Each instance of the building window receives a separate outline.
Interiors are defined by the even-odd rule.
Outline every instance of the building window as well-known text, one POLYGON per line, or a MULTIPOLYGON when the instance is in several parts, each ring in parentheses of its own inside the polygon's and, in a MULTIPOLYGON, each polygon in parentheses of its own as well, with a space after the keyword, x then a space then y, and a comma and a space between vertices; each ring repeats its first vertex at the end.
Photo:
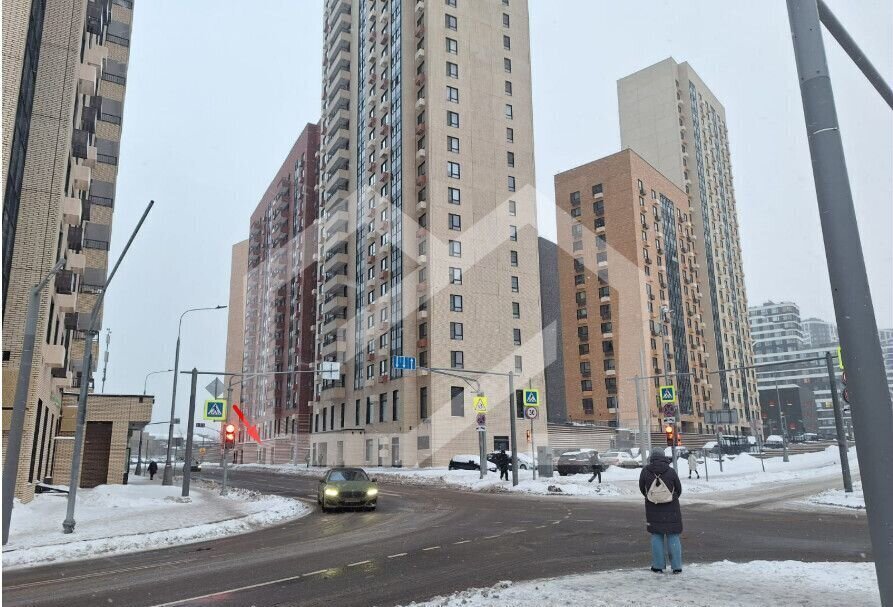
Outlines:
POLYGON ((450 62, 446 62, 446 74, 448 78, 458 79, 459 75, 458 65, 454 63, 450 62))
POLYGON ((590 347, 588 343, 582 343, 578 345, 578 351, 580 355, 588 355, 590 352, 590 347))
POLYGON ((449 267, 449 280, 450 284, 455 284, 462 285, 462 272, 461 268, 455 267, 449 267))
POLYGON ((461 242, 453 240, 449 240, 448 246, 449 248, 449 256, 454 257, 461 257, 461 242))
POLYGON ((516 293, 519 292, 519 280, 517 276, 511 276, 511 290, 516 293))
POLYGON ((451 86, 447 86, 447 98, 448 102, 457 103, 459 102, 459 92, 457 88, 451 86))
POLYGON ((609 354, 613 355, 614 351, 613 342, 614 341, 608 340, 602 342, 602 349, 604 354, 609 354))
POLYGON ((518 328, 514 328, 513 331, 513 341, 514 345, 519 346, 522 344, 521 335, 521 330, 518 328))
POLYGON ((585 308, 578 308, 576 312, 577 319, 579 320, 583 320, 587 318, 588 316, 588 310, 585 308))
POLYGON ((447 126, 455 128, 459 128, 459 113, 451 111, 447 111, 447 126))
POLYGON ((512 302, 512 315, 514 319, 519 319, 520 317, 520 303, 518 302, 512 302))
POLYGON ((512 72, 512 63, 510 58, 504 58, 504 70, 507 74, 512 72))
POLYGON ((608 396, 606 399, 606 404, 608 409, 611 410, 616 410, 617 406, 617 397, 615 396, 608 396))
POLYGON ((464 340, 464 328, 463 323, 455 322, 450 322, 450 338, 453 340, 464 340))
POLYGON ((461 295, 451 294, 450 297, 450 310, 454 312, 463 312, 463 300, 461 295))
POLYGON ((458 44, 456 40, 451 38, 446 38, 446 52, 452 54, 458 54, 458 44))
POLYGON ((464 417, 464 387, 451 386, 451 416, 464 417))
POLYGON ((503 13, 502 17, 503 21, 503 26, 507 28, 510 27, 510 17, 507 13, 503 13))
POLYGON ((594 412, 593 403, 593 398, 583 398, 582 401, 583 413, 591 416, 594 412))
POLYGON ((503 37, 503 41, 504 49, 507 50, 511 50, 511 40, 509 36, 508 35, 504 35, 503 37))
POLYGON ((588 341, 589 335, 588 326, 578 326, 577 329, 578 337, 579 341, 588 341))
POLYGON ((511 250, 510 253, 510 264, 513 268, 518 266, 518 252, 515 250, 511 250))
POLYGON ((448 190, 448 203, 453 204, 459 205, 461 201, 461 194, 459 188, 449 187, 448 190))
POLYGON ((593 212, 597 215, 599 216, 604 214, 604 202, 600 200, 593 203, 593 212))
POLYGON ((451 351, 451 368, 458 369, 464 368, 464 355, 463 351, 451 351))
POLYGON ((516 206, 516 201, 512 200, 509 200, 508 203, 509 215, 511 216, 515 216, 517 215, 516 206))
POLYGON ((446 13, 445 18, 445 25, 447 29, 455 31, 457 30, 457 18, 454 16, 446 13))
POLYGON ((459 179, 461 175, 461 168, 459 162, 448 161, 447 172, 448 178, 459 179))
POLYGON ((461 218, 458 214, 454 214, 450 213, 448 217, 448 226, 450 230, 461 231, 461 218))
POLYGON ((448 143, 447 148, 449 152, 455 153, 459 153, 460 149, 460 145, 458 137, 449 136, 447 137, 448 143))
POLYGON ((591 377, 591 361, 581 361, 579 364, 581 376, 584 377, 591 377))
POLYGON ((428 387, 421 387, 419 391, 419 409, 420 419, 426 419, 429 417, 428 398, 428 387))
POLYGON ((518 239, 518 235, 517 226, 511 225, 509 227, 509 235, 510 241, 517 241, 518 239))
POLYGON ((592 192, 593 196, 603 193, 603 185, 601 184, 596 184, 592 186, 592 192))
POLYGON ((454 7, 454 9, 457 5, 457 0, 445 0, 446 5, 449 6, 454 7))
POLYGON ((506 129, 506 138, 507 142, 514 142, 514 132, 512 128, 508 127, 506 129))
POLYGON ((604 358, 603 366, 605 371, 614 370, 615 368, 615 359, 611 358, 606 358, 605 360, 604 358))
POLYGON ((516 180, 514 176, 508 176, 507 181, 508 191, 511 192, 515 192, 516 190, 516 180))
POLYGON ((379 412, 378 420, 381 424, 386 420, 387 398, 387 393, 383 393, 379 395, 379 412))
POLYGON ((585 392, 591 392, 592 390, 592 380, 590 379, 583 379, 585 380, 581 380, 581 390, 585 392))
POLYGON ((507 80, 505 81, 504 82, 504 91, 507 96, 512 96, 513 93, 512 82, 507 80))
POLYGON ((510 167, 515 167, 515 157, 514 153, 509 151, 508 153, 507 151, 507 166, 510 167))

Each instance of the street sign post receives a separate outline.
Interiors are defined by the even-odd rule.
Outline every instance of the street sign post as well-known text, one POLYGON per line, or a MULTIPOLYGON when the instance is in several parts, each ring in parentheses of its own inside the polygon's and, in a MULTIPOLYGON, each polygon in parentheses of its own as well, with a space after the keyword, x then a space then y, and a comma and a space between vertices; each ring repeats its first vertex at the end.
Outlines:
POLYGON ((480 471, 479 478, 482 479, 486 476, 487 471, 486 446, 486 413, 479 412, 476 416, 477 429, 479 442, 479 467, 480 471))
POLYGON ((523 398, 525 407, 539 407, 540 401, 539 394, 539 390, 535 389, 523 389, 523 398))
POLYGON ((532 421, 538 418, 539 408, 535 406, 525 406, 525 417, 532 421))
POLYGON ((224 394, 225 386, 217 377, 206 386, 206 389, 211 395, 215 399, 220 397, 224 394))
POLYGON ((322 361, 319 368, 320 376, 321 380, 336 381, 341 379, 341 363, 336 361, 322 361))
POLYGON ((226 417, 227 400, 223 399, 210 399, 205 401, 205 405, 203 411, 203 419, 210 421, 224 421, 226 417))
POLYGON ((416 357, 400 356, 393 356, 392 367, 399 370, 416 370, 416 357))
POLYGON ((660 386, 659 390, 661 403, 675 403, 676 399, 675 386, 671 385, 664 386, 660 386))
POLYGON ((486 426, 486 415, 483 413, 477 413, 476 418, 477 430, 484 430, 486 426))

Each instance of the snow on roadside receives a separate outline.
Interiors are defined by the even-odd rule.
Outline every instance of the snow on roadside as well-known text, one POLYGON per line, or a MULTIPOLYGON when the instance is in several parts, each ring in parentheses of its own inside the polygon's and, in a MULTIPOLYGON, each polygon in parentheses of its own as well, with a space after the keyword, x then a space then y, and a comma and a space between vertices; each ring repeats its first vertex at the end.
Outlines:
MULTIPOLYGON (((536 495, 561 495, 591 498, 641 498, 638 487, 639 469, 625 469, 612 466, 602 474, 602 484, 588 482, 590 474, 581 474, 562 477, 556 474, 551 478, 532 479, 532 471, 519 470, 520 485, 513 487, 506 481, 500 481, 498 472, 489 472, 484 479, 479 479, 479 471, 459 470, 450 471, 443 468, 364 468, 372 477, 406 485, 450 487, 464 490, 499 493, 504 492, 524 493, 536 495)), ((792 455, 786 464, 781 456, 766 459, 762 465, 758 458, 745 454, 732 458, 724 457, 722 473, 716 460, 709 460, 709 482, 702 462, 699 466, 701 479, 688 480, 688 466, 686 460, 680 460, 678 466, 685 496, 740 490, 771 483, 807 481, 839 474, 839 452, 836 446, 820 452, 792 455)), ((264 471, 298 476, 321 477, 325 469, 291 465, 235 464, 230 469, 264 471)), ((854 447, 850 452, 850 464, 854 471, 858 470, 854 447)))
POLYGON ((847 493, 842 489, 831 489, 805 499, 804 502, 808 504, 836 507, 855 510, 865 510, 866 506, 861 482, 853 483, 853 493, 847 493))
POLYGON ((753 561, 745 563, 722 562, 688 565, 681 575, 658 575, 647 570, 618 570, 515 583, 505 581, 488 588, 462 591, 447 597, 436 597, 424 603, 412 603, 411 607, 539 607, 545 605, 560 605, 568 607, 639 607, 665 605, 684 607, 762 607, 766 605, 809 605, 815 607, 871 607, 880 605, 874 563, 853 563, 843 562, 807 563, 796 561, 753 561))
POLYGON ((220 538, 277 524, 306 515, 312 510, 298 500, 231 488, 228 496, 221 497, 213 484, 193 483, 190 498, 180 497, 180 486, 162 486, 159 482, 136 478, 127 485, 102 485, 96 488, 79 490, 75 515, 76 525, 74 534, 62 534, 62 522, 66 514, 67 494, 39 493, 31 503, 23 504, 17 501, 13 510, 9 543, 2 550, 3 569, 19 568, 58 562, 135 552, 220 538))

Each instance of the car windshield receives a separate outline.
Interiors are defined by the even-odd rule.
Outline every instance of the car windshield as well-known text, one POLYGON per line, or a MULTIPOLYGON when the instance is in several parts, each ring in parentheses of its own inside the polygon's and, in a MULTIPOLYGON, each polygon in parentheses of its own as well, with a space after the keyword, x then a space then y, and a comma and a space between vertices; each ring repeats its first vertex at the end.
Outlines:
POLYGON ((333 470, 329 472, 328 478, 328 482, 349 481, 367 481, 370 479, 363 470, 349 469, 343 470, 333 470))

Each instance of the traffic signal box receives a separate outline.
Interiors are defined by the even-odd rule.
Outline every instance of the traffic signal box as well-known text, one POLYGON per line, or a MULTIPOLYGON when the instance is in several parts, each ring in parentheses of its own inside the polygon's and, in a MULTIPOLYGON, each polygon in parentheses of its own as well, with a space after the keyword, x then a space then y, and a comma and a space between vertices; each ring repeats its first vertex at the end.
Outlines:
POLYGON ((224 449, 230 449, 234 448, 235 444, 235 426, 232 424, 226 424, 224 431, 224 449))

